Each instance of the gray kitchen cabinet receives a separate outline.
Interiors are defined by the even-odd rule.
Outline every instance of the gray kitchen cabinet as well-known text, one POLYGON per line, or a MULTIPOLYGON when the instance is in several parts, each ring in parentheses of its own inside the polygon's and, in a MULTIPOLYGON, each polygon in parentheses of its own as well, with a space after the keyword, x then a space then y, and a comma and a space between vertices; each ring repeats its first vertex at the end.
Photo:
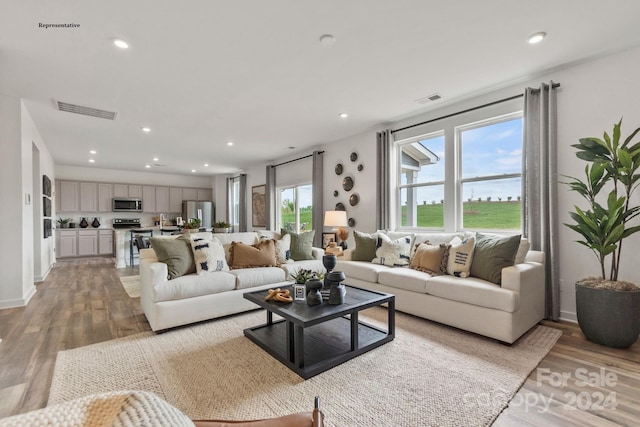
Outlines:
POLYGON ((143 212, 147 213, 151 213, 158 212, 156 208, 156 187, 152 186, 142 186, 142 200, 143 212))
POLYGON ((114 251, 113 244, 113 230, 98 230, 98 255, 113 255, 114 251))
POLYGON ((197 189, 197 200, 200 201, 212 201, 212 190, 210 189, 197 189))
POLYGON ((113 197, 129 197, 129 195, 128 184, 113 184, 113 197))
POLYGON ((98 183, 98 212, 112 212, 113 185, 109 183, 98 183))
POLYGON ((182 191, 182 198, 183 200, 187 200, 196 201, 198 196, 197 189, 195 188, 183 188, 182 191))
POLYGON ((61 258, 64 257, 70 257, 77 256, 77 235, 76 230, 61 230, 57 229, 56 232, 56 237, 57 241, 56 248, 56 256, 61 258))
POLYGON ((170 187, 169 190, 169 207, 168 211, 172 213, 176 213, 181 214, 182 210, 183 193, 182 188, 178 187, 170 187))
POLYGON ((128 188, 128 193, 130 198, 140 198, 140 200, 143 196, 143 194, 142 190, 143 186, 141 185, 129 185, 128 188))
POLYGON ((96 255, 98 254, 98 230, 77 230, 78 234, 77 253, 78 256, 96 255))
POLYGON ((97 212, 97 184, 90 182, 79 182, 79 188, 80 212, 97 212))
POLYGON ((156 208, 155 212, 160 213, 166 213, 170 212, 170 194, 169 187, 155 187, 155 208, 156 208))
POLYGON ((57 210, 60 212, 74 212, 78 211, 79 207, 78 198, 78 183, 73 181, 59 181, 59 188, 56 190, 59 194, 59 205, 57 210))

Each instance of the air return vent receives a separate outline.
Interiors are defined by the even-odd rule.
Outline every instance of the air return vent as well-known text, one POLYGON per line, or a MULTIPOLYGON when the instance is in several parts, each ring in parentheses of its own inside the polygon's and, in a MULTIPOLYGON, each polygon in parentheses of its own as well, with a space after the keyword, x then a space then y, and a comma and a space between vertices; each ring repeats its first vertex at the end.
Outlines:
POLYGON ((430 102, 436 101, 442 98, 442 96, 438 93, 436 93, 431 95, 415 100, 416 103, 422 104, 426 104, 430 102))
POLYGON ((115 120, 118 113, 109 111, 73 104, 56 100, 54 100, 54 104, 59 111, 61 111, 95 117, 110 120, 115 120))

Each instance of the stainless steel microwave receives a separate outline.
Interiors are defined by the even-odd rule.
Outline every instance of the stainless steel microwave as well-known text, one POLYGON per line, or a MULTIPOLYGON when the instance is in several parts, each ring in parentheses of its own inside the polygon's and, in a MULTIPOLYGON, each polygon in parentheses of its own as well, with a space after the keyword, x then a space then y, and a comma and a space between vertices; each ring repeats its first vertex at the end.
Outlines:
POLYGON ((142 212, 142 200, 137 198, 125 198, 120 197, 112 199, 112 212, 142 212))

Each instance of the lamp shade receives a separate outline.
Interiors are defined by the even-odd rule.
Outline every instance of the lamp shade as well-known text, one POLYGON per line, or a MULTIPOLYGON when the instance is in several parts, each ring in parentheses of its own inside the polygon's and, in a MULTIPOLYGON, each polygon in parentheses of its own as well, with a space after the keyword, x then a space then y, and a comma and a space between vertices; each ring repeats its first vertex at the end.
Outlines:
POLYGON ((347 227, 348 225, 346 211, 325 211, 324 218, 324 227, 347 227))

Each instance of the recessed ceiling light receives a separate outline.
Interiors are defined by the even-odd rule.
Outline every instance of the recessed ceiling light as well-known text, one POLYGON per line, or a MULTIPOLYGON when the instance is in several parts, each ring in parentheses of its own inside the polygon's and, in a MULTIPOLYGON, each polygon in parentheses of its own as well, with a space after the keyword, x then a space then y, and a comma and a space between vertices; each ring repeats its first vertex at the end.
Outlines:
POLYGON ((322 45, 328 47, 334 45, 336 41, 336 39, 333 35, 329 34, 325 34, 321 36, 320 36, 319 40, 322 45))
POLYGON ((148 127, 142 127, 141 130, 146 133, 148 133, 152 130, 148 127))
POLYGON ((90 150, 90 152, 89 150, 90 154, 97 154, 96 150, 90 150))
POLYGON ((126 41, 119 39, 115 39, 113 42, 113 44, 119 48, 123 49, 127 49, 129 46, 129 45, 126 41))
POLYGON ((154 157, 153 160, 154 161, 156 162, 160 160, 159 159, 158 157, 154 157))
POLYGON ((148 168, 152 167, 148 164, 144 166, 146 167, 144 168, 148 168))
POLYGON ((194 169, 192 169, 191 172, 194 173, 197 171, 194 169))
POLYGON ((95 163, 95 160, 93 159, 89 159, 90 164, 91 163, 95 163))
POLYGON ((538 32, 529 36, 528 41, 531 44, 536 44, 540 42, 546 37, 546 33, 544 32, 538 32))
POLYGON ((209 164, 208 163, 204 163, 204 167, 209 167, 209 164))
POLYGON ((344 113, 340 113, 339 116, 341 118, 347 118, 348 116, 348 114, 343 112, 344 113))
POLYGON ((228 146, 232 146, 235 144, 231 141, 229 141, 225 144, 228 146))

